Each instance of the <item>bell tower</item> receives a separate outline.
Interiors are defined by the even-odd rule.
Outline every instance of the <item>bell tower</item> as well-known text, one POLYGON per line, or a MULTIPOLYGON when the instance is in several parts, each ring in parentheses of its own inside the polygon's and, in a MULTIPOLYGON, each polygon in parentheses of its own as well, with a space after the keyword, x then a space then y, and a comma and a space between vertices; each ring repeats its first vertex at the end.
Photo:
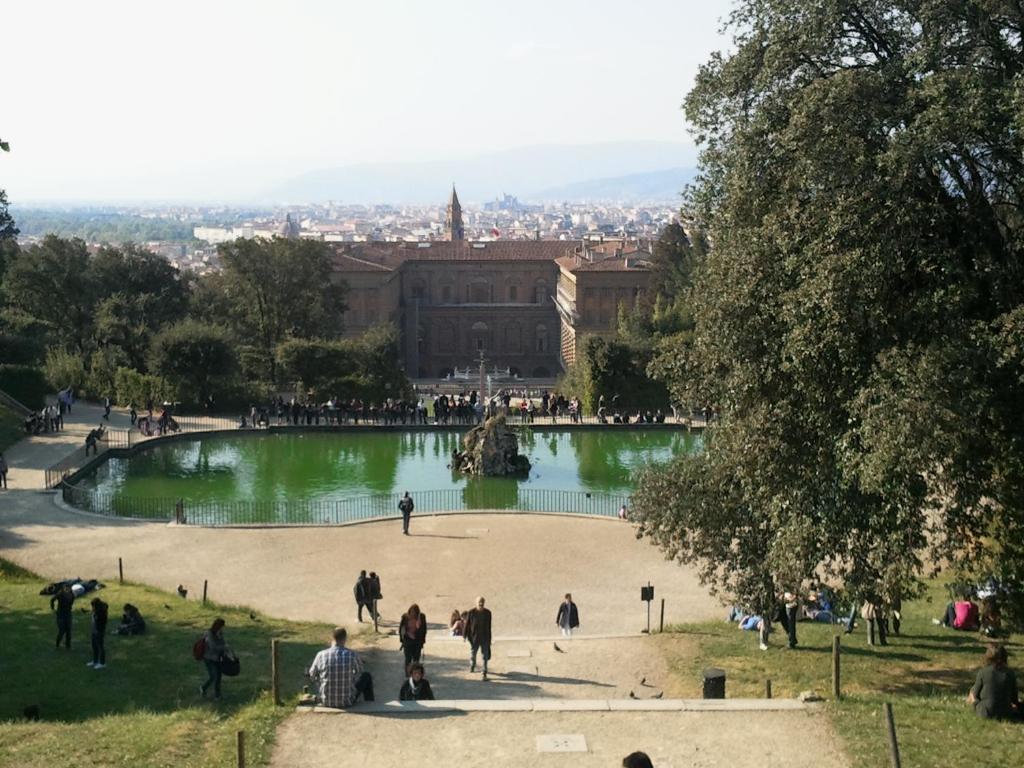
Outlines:
POLYGON ((464 230, 461 206, 453 183, 453 186, 447 208, 445 225, 447 230, 448 240, 453 241, 460 241, 464 240, 464 230))

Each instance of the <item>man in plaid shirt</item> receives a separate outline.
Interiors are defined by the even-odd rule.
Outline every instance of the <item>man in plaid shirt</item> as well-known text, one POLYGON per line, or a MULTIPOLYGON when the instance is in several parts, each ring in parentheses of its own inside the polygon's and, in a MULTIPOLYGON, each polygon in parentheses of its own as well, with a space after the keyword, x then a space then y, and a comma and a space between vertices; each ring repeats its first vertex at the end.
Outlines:
POLYGON ((362 661, 355 652, 345 647, 347 632, 344 628, 338 627, 333 632, 333 642, 330 648, 318 652, 307 674, 317 686, 317 698, 319 703, 325 706, 335 708, 345 708, 353 705, 361 693, 366 701, 374 701, 372 676, 364 670, 362 661))

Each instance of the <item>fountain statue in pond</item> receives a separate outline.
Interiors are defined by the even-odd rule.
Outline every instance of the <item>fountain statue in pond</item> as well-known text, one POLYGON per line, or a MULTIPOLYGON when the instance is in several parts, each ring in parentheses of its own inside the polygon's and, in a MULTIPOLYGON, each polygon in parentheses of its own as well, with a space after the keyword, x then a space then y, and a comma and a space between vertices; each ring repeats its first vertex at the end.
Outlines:
POLYGON ((463 438, 461 451, 452 451, 452 469, 463 473, 490 476, 527 475, 531 467, 528 457, 518 454, 518 439, 514 431, 507 426, 503 416, 495 416, 472 428, 463 438))

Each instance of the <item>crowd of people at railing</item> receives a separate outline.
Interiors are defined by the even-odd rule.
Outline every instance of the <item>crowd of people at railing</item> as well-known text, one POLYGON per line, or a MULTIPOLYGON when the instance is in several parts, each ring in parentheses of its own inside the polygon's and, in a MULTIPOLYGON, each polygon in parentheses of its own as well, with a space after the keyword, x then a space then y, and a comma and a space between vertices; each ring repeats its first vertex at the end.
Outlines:
MULTIPOLYGON (((236 426, 241 429, 264 428, 272 426, 327 426, 352 424, 415 425, 437 424, 471 425, 479 423, 487 417, 501 415, 509 420, 525 424, 547 421, 551 423, 581 423, 588 418, 579 397, 570 398, 561 393, 542 390, 538 393, 516 392, 510 389, 504 389, 489 398, 481 398, 476 390, 454 394, 426 392, 418 393, 415 399, 388 398, 378 402, 354 398, 348 400, 332 397, 319 403, 311 396, 304 400, 294 397, 286 401, 281 395, 269 404, 251 404, 248 412, 238 417, 236 426)), ((668 420, 664 409, 630 407, 620 403, 619 395, 614 395, 608 402, 601 396, 594 413, 589 417, 602 424, 659 424, 668 420)), ((710 419, 711 411, 699 411, 690 415, 710 419)))

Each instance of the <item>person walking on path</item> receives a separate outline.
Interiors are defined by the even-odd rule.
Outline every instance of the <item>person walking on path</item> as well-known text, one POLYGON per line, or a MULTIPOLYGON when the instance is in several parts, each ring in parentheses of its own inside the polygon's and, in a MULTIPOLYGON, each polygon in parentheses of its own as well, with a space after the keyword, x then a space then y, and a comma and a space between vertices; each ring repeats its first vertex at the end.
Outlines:
POLYGON ((482 652, 483 663, 482 670, 483 679, 487 680, 488 665, 491 655, 492 623, 492 612, 485 607, 485 598, 481 596, 476 599, 476 606, 467 613, 464 639, 470 643, 471 651, 471 664, 470 673, 475 672, 478 652, 482 652))
POLYGON ((112 405, 110 397, 109 396, 104 398, 103 407, 104 405, 104 410, 103 419, 109 421, 109 418, 112 405))
POLYGON ((221 686, 222 674, 220 662, 225 657, 233 653, 226 643, 223 632, 225 621, 221 618, 216 618, 209 629, 204 634, 204 650, 203 659, 208 678, 200 687, 200 695, 205 698, 207 692, 212 685, 215 701, 221 699, 221 686))
POLYGON ((363 609, 366 608, 371 611, 371 619, 372 617, 372 601, 371 594, 372 590, 371 583, 365 570, 361 570, 353 589, 354 596, 357 606, 357 617, 359 622, 362 623, 362 617, 363 609))
POLYGON ((383 598, 381 586, 381 581, 379 575, 372 570, 369 574, 369 579, 370 589, 369 594, 370 602, 367 604, 371 612, 371 618, 376 620, 379 619, 379 612, 377 606, 377 602, 383 598))
POLYGON ((403 526, 403 535, 409 535, 409 526, 411 517, 414 507, 414 503, 408 491, 405 491, 403 496, 399 503, 398 507, 402 514, 403 526))
POLYGON ((344 708, 352 706, 361 694, 367 702, 374 701, 374 694, 372 676, 364 670, 363 662, 355 652, 345 647, 347 632, 344 628, 338 627, 333 630, 331 646, 317 653, 307 674, 317 688, 317 700, 321 705, 334 708, 344 708))
POLYGON ((72 609, 75 597, 70 584, 66 582, 51 599, 50 604, 51 610, 56 610, 57 633, 55 647, 59 648, 62 640, 64 640, 66 649, 70 650, 71 640, 72 618, 72 609))
POLYGON ((401 616, 399 627, 399 637, 401 646, 404 652, 405 668, 409 669, 410 664, 421 661, 422 649, 425 642, 427 631, 427 620, 417 604, 412 604, 407 612, 401 616))
POLYGON ((91 643, 93 656, 91 661, 86 665, 98 670, 105 668, 105 635, 109 609, 108 605, 97 596, 91 600, 92 611, 91 616, 91 643))
POLYGON ((8 476, 9 466, 2 452, 0 452, 0 488, 7 489, 8 485, 7 474, 8 476))
POLYGON ((579 626, 578 608, 572 600, 571 593, 566 593, 563 602, 559 607, 556 618, 556 623, 560 628, 563 636, 568 638, 572 637, 573 630, 579 626))

